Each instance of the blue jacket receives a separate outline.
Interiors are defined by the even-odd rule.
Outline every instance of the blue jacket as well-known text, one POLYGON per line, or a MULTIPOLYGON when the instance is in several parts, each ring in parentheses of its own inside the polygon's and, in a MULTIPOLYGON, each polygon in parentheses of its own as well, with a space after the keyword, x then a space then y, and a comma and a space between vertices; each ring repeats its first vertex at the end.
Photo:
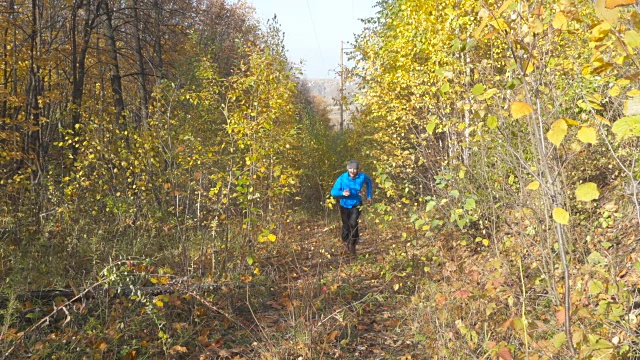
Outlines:
POLYGON ((363 173, 358 173, 355 178, 352 179, 347 171, 338 177, 331 191, 331 195, 335 197, 340 197, 340 205, 346 208, 352 208, 361 205, 363 200, 361 196, 358 192, 365 189, 366 185, 366 193, 367 199, 372 199, 372 181, 370 177, 363 173), (351 194, 347 197, 343 196, 343 190, 349 189, 351 194))

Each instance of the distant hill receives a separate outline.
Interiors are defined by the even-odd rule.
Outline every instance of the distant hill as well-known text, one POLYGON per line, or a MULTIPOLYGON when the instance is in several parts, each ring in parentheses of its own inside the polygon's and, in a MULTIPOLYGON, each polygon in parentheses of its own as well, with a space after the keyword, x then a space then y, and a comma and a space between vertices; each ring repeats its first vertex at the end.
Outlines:
MULTIPOLYGON (((310 90, 311 94, 319 97, 323 99, 327 105, 330 111, 331 124, 336 128, 339 128, 340 118, 340 108, 338 104, 338 100, 340 97, 340 79, 319 79, 315 78, 313 79, 304 79, 307 83, 310 90)), ((344 109, 343 114, 345 128, 350 126, 349 120, 352 112, 348 109, 344 109)), ((345 96, 349 97, 354 92, 355 88, 353 85, 345 84, 345 96)))

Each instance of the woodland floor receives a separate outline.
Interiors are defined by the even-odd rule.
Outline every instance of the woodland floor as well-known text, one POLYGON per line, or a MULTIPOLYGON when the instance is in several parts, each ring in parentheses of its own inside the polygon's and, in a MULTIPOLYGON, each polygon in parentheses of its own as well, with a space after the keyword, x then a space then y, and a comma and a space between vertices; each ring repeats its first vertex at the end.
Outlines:
MULTIPOLYGON (((43 325, 36 328, 28 327, 53 309, 47 308, 32 317, 34 304, 18 304, 24 324, 15 326, 6 321, 2 332, 6 345, 0 344, 1 354, 11 354, 0 358, 71 359, 392 359, 406 360, 442 358, 435 349, 447 348, 447 359, 497 358, 495 353, 489 357, 480 340, 466 341, 456 329, 452 319, 487 318, 483 293, 493 284, 516 292, 519 287, 519 276, 496 279, 487 263, 494 251, 473 244, 461 245, 462 235, 455 232, 443 232, 412 245, 408 238, 416 239, 416 233, 403 234, 407 229, 379 229, 366 216, 361 219, 362 233, 357 256, 345 255, 339 238, 340 228, 339 219, 293 223, 287 231, 289 241, 280 238, 274 243, 260 245, 246 274, 251 274, 251 268, 257 267, 260 274, 247 275, 240 281, 224 281, 213 291, 197 291, 186 287, 178 291, 150 296, 146 302, 125 296, 79 303, 60 311, 43 325), (438 310, 445 301, 447 305, 445 313, 438 310)), ((637 235, 634 226, 620 226, 600 230, 595 236, 612 244, 603 254, 611 260, 611 268, 626 285, 636 287, 640 282, 640 272, 630 265, 640 260, 637 235)), ((152 275, 144 286, 158 285, 160 276, 152 275)), ((490 306, 507 307, 505 297, 490 306)), ((562 332, 562 325, 558 325, 545 331, 562 332)), ((565 358, 555 350, 554 356, 537 358, 565 358)), ((512 336, 506 329, 501 338, 512 336)), ((500 312, 508 317, 509 309, 500 312)), ((548 309, 540 311, 542 319, 548 309)))
MULTIPOLYGON (((248 287, 236 294, 232 311, 246 327, 260 335, 253 344, 232 350, 239 358, 340 359, 420 359, 428 352, 424 342, 408 335, 403 318, 398 317, 396 306, 402 306, 410 289, 402 289, 396 271, 385 266, 392 264, 384 262, 392 248, 404 246, 399 236, 384 238, 376 228, 368 225, 364 219, 364 224, 360 243, 355 257, 345 253, 339 238, 339 223, 328 226, 310 223, 298 226, 289 246, 279 246, 276 253, 260 261, 261 274, 274 282, 268 288, 248 287)), ((396 268, 408 264, 395 264, 396 268)))

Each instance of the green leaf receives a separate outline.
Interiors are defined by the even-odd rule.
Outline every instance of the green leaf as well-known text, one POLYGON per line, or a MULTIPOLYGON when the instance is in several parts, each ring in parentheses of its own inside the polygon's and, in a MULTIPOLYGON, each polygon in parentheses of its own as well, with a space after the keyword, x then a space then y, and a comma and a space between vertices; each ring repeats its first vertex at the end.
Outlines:
POLYGON ((434 200, 432 200, 428 202, 426 206, 425 212, 428 212, 434 208, 437 204, 438 203, 434 200))
POLYGON ((591 280, 589 284, 589 294, 591 295, 595 295, 599 294, 603 292, 605 288, 604 284, 601 281, 597 280, 591 280))
POLYGON ((560 332, 555 335, 554 335, 552 339, 552 343, 556 349, 560 349, 566 342, 567 338, 566 337, 566 333, 564 332, 560 332))
POLYGON ((488 127, 491 129, 493 129, 497 127, 498 125, 498 121, 496 117, 492 115, 488 116, 488 117, 486 122, 488 127))
POLYGON ((428 123, 426 128, 429 133, 429 134, 433 134, 433 132, 436 126, 436 122, 432 120, 428 123))
POLYGON ((494 95, 499 92, 499 90, 495 88, 493 88, 486 91, 478 97, 478 100, 485 100, 490 98, 494 95))
POLYGON ((31 319, 35 319, 40 317, 40 315, 34 312, 31 312, 26 315, 27 318, 31 319))
POLYGON ((612 132, 617 135, 617 140, 620 141, 627 137, 632 136, 640 136, 640 116, 630 116, 621 118, 613 124, 612 128, 612 132))
POLYGON ((476 207, 476 203, 474 199, 472 198, 468 198, 464 206, 465 210, 471 210, 475 208, 476 207))
POLYGON ((472 88, 472 92, 475 96, 479 96, 482 95, 485 91, 485 86, 482 84, 477 84, 472 88))
POLYGON ((598 264, 602 264, 606 263, 606 259, 599 253, 600 252, 594 251, 587 257, 587 260, 589 263, 597 265, 598 264))
POLYGON ((553 219, 559 224, 568 225, 570 217, 569 213, 565 210, 561 208, 555 208, 552 212, 553 219))
POLYGON ((582 201, 588 202, 599 198, 600 193, 596 184, 592 182, 588 182, 578 186, 575 191, 576 199, 582 201))
POLYGON ((251 257, 247 257, 247 262, 249 265, 253 265, 254 261, 255 260, 251 257))

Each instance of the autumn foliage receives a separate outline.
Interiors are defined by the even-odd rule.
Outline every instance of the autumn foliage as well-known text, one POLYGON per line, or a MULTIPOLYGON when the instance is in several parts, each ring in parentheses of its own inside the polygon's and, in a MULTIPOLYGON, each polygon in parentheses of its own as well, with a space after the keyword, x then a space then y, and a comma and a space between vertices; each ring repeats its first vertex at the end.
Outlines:
POLYGON ((624 359, 638 357, 638 283, 640 260, 636 242, 640 218, 640 100, 639 75, 640 15, 635 1, 384 0, 353 45, 354 68, 344 70, 345 78, 357 86, 350 130, 336 133, 329 125, 326 107, 313 98, 301 79, 299 69, 288 61, 277 21, 260 22, 245 2, 146 0, 11 1, 0 4, 0 238, 0 358, 34 355, 40 358, 345 358, 624 359), (374 204, 365 208, 360 257, 346 261, 338 252, 335 208, 327 192, 350 158, 357 158, 375 182, 374 204))

